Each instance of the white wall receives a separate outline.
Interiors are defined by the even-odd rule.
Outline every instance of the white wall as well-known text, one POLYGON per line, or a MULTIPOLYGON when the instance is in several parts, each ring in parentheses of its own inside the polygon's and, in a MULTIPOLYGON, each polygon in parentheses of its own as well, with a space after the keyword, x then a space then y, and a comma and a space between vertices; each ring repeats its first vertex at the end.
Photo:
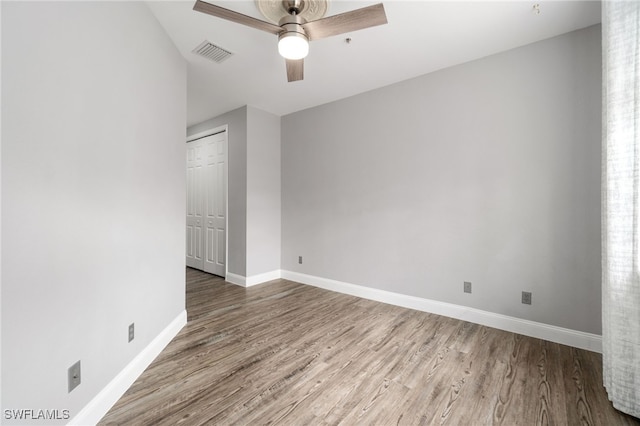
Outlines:
POLYGON ((594 26, 329 104, 282 117, 282 269, 403 294, 455 304, 585 332, 600 334, 600 96, 601 78, 600 26, 594 26), (533 292, 532 306, 519 303, 522 290, 533 292), (463 281, 473 282, 473 294, 463 294, 463 281), (302 266, 297 263, 298 255, 305 257, 302 266))
POLYGON ((186 64, 146 6, 137 2, 39 2, 2 3, 2 409, 68 409, 73 417, 185 309, 184 249, 185 181, 186 64), (82 362, 82 384, 71 393, 67 393, 67 368, 78 360, 82 362), (136 322, 136 340, 127 344, 127 326, 136 322))
POLYGON ((247 154, 247 277, 273 272, 280 270, 281 228, 281 179, 280 142, 281 138, 280 129, 280 117, 253 107, 248 107, 247 154))

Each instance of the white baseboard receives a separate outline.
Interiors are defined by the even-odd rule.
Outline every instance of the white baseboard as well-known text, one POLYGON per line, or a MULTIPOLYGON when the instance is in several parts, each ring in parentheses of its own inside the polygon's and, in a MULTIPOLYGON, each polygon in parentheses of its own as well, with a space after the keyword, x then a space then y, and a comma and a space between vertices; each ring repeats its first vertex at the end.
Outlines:
POLYGON ((273 280, 278 279, 282 277, 282 270, 275 270, 269 272, 256 275, 250 276, 246 278, 246 287, 259 284, 273 280))
POLYGON ((282 270, 275 270, 269 272, 250 276, 246 277, 239 275, 231 273, 227 273, 225 280, 228 282, 245 287, 247 287, 259 284, 276 279, 282 278, 282 270))
POLYGON ((96 425, 101 419, 143 372, 185 325, 187 322, 187 314, 185 309, 141 352, 101 391, 69 422, 69 425, 96 425))
POLYGON ((230 283, 244 287, 246 287, 246 277, 236 274, 228 272, 226 274, 225 281, 229 282, 230 283))
POLYGON ((597 335, 504 315, 458 305, 391 292, 319 277, 290 271, 284 270, 281 273, 282 278, 338 292, 394 305, 450 317, 511 332, 600 353, 602 352, 602 337, 597 335))

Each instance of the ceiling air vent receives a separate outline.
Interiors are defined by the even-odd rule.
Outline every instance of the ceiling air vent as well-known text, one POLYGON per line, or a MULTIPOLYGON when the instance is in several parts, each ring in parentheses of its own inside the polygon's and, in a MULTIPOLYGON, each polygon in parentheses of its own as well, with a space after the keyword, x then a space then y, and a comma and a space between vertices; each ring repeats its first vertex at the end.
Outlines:
POLYGON ((232 55, 232 53, 228 51, 205 40, 191 52, 204 57, 217 63, 221 63, 232 55))

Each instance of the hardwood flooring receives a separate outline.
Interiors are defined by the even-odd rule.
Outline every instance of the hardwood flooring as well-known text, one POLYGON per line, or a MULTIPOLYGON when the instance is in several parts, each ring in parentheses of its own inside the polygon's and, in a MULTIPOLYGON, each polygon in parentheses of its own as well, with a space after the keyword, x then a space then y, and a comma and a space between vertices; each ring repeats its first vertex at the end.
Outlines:
POLYGON ((457 320, 348 296, 281 279, 245 289, 197 270, 187 269, 187 301, 188 323, 99 423, 103 425, 220 425, 271 424, 294 425, 414 425, 437 424, 466 425, 484 424, 525 425, 640 425, 639 420, 616 411, 609 402, 602 385, 601 358, 599 354, 457 320))

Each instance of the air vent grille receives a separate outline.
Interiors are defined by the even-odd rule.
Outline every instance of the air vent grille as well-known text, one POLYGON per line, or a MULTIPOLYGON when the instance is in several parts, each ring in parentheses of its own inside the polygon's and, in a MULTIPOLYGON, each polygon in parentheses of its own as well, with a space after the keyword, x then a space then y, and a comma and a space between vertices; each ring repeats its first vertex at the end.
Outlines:
POLYGON ((232 55, 232 53, 228 51, 205 40, 191 52, 204 57, 217 63, 221 63, 232 55))

